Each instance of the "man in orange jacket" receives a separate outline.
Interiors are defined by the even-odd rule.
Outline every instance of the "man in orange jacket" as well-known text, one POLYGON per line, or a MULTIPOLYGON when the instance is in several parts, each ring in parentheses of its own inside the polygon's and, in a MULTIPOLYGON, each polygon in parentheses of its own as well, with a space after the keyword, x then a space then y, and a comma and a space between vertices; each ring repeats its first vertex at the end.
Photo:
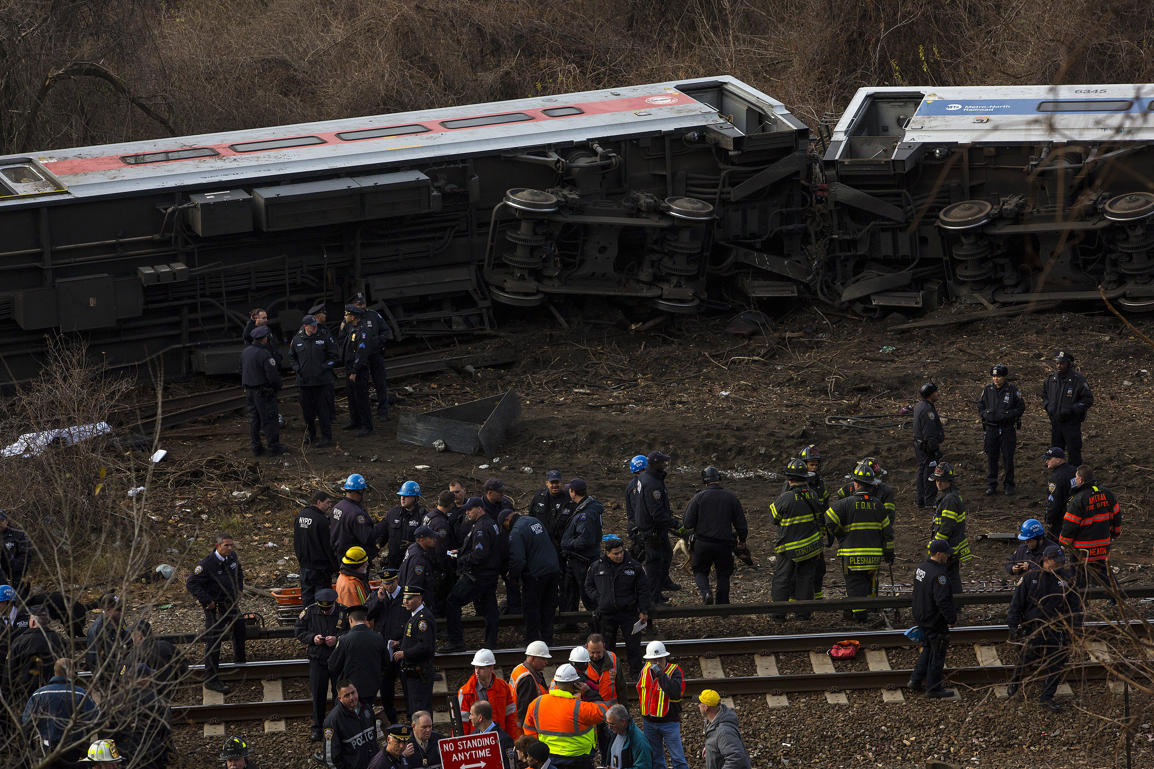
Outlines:
POLYGON ((559 666, 554 678, 554 687, 548 694, 537 697, 529 706, 524 725, 524 734, 536 737, 549 747, 551 766, 561 769, 594 769, 593 754, 596 747, 596 726, 602 722, 608 707, 604 702, 582 701, 582 695, 593 692, 571 664, 559 666))
POLYGON ((526 655, 525 660, 514 668, 510 678, 516 700, 516 712, 518 724, 523 725, 528 707, 535 698, 548 693, 548 687, 543 672, 551 657, 549 648, 543 641, 537 640, 530 643, 525 650, 526 655))
POLYGON ((466 735, 472 733, 472 725, 469 719, 471 705, 478 701, 486 701, 491 705, 494 723, 514 740, 522 734, 517 719, 515 695, 509 684, 495 675, 496 660, 491 650, 482 648, 477 651, 472 661, 474 673, 458 691, 458 702, 462 726, 466 735))

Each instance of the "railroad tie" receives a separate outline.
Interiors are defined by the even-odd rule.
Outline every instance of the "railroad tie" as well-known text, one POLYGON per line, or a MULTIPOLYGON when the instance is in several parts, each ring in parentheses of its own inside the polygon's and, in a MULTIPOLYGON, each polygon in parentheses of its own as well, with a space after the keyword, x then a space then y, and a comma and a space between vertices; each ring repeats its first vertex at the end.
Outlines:
MULTIPOLYGON (((262 680, 263 695, 261 699, 265 702, 279 702, 284 700, 283 683, 281 679, 262 680)), ((287 729, 283 718, 267 719, 264 722, 264 733, 283 732, 287 729)))
MULTIPOLYGON (((980 644, 973 645, 979 667, 1002 667, 1003 664, 1001 660, 996 647, 992 645, 980 644)), ((1006 699, 1008 696, 1008 690, 1006 684, 995 684, 993 688, 995 695, 998 699, 1006 699)))
MULTIPOLYGON (((809 656, 813 673, 820 675, 825 674, 836 674, 836 670, 830 657, 825 652, 818 652, 810 651, 809 656)), ((836 692, 826 691, 825 696, 828 704, 839 705, 848 705, 848 696, 843 692, 836 692)))
MULTIPOLYGON (((892 670, 885 649, 866 649, 866 657, 867 665, 870 671, 888 671, 892 670)), ((884 703, 904 703, 904 697, 900 689, 889 689, 887 688, 882 690, 882 698, 884 703)))
MULTIPOLYGON (((776 677, 780 675, 778 669, 775 655, 763 655, 759 654, 754 656, 758 677, 776 677)), ((767 705, 772 708, 778 708, 787 707, 789 703, 787 696, 783 694, 779 694, 767 693, 765 696, 767 705)))
MULTIPOLYGON (((205 706, 210 706, 223 705, 225 702, 224 695, 219 692, 202 687, 202 701, 205 706)), ((206 722, 203 727, 203 736, 208 737, 223 737, 226 733, 224 723, 218 723, 206 722)))
POLYGON ((439 696, 445 698, 448 704, 449 710, 442 712, 434 709, 432 715, 434 724, 439 725, 452 724, 451 708, 457 707, 457 700, 455 695, 450 695, 448 689, 446 672, 442 670, 440 676, 435 678, 433 684, 433 694, 435 699, 439 696))
MULTIPOLYGON (((1088 643, 1088 654, 1092 660, 1108 668, 1116 661, 1104 642, 1098 641, 1088 643)), ((1121 694, 1124 688, 1122 682, 1114 677, 1110 677, 1107 682, 1108 690, 1114 694, 1121 694)))
MULTIPOLYGON (((701 672, 703 678, 720 680, 726 678, 720 658, 715 658, 699 657, 701 672)), ((734 701, 731 696, 725 696, 721 698, 721 702, 731 709, 736 709, 734 701)))

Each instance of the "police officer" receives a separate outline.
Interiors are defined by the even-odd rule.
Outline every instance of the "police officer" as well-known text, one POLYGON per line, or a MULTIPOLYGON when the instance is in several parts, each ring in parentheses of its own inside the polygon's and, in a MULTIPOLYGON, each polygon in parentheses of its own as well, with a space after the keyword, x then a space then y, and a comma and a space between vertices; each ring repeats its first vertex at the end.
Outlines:
MULTIPOLYGON (((853 496, 835 502, 825 511, 826 527, 839 541, 838 555, 841 559, 847 597, 869 597, 877 594, 877 577, 881 562, 892 563, 894 558, 894 539, 892 526, 884 505, 873 493, 876 477, 869 463, 862 460, 853 471, 855 490, 853 496)), ((854 608, 851 615, 857 622, 868 621, 868 609, 854 608)))
MULTIPOLYGON (((825 538, 824 510, 817 495, 809 485, 811 474, 804 459, 794 458, 785 467, 788 488, 770 506, 771 519, 779 529, 775 548, 777 556, 771 587, 771 600, 778 602, 793 600, 805 601, 813 598, 817 564, 823 561, 823 542, 825 538)), ((771 616, 777 621, 782 621, 787 617, 783 611, 771 616)), ((799 619, 810 619, 812 613, 799 614, 799 619)))
MULTIPOLYGON (((427 513, 419 504, 421 491, 419 484, 411 480, 405 480, 397 493, 401 503, 390 509, 385 516, 388 533, 388 544, 387 567, 399 569, 410 545, 414 542, 414 533, 427 513)), ((407 584, 403 579, 402 584, 407 584)))
POLYGON ((427 593, 434 615, 438 617, 446 616, 445 607, 448 594, 456 580, 456 564, 448 555, 448 551, 458 547, 450 517, 455 506, 453 494, 446 490, 439 493, 436 506, 427 512, 422 521, 422 525, 427 526, 433 530, 436 536, 436 545, 433 558, 434 569, 433 573, 431 593, 427 593))
POLYGON ((964 502, 956 484, 956 472, 950 463, 939 462, 930 477, 938 489, 938 499, 935 513, 932 522, 930 541, 939 540, 946 540, 951 548, 951 555, 948 562, 948 571, 952 589, 956 593, 962 592, 962 582, 960 572, 960 565, 971 560, 972 556, 966 534, 966 514, 964 502))
POLYGON ((1004 568, 1007 573, 1013 576, 1021 575, 1035 568, 1040 568, 1044 552, 1048 547, 1056 546, 1057 542, 1047 537, 1045 530, 1040 521, 1031 518, 1024 521, 1021 525, 1017 538, 1021 544, 1007 558, 1004 564, 1004 568))
MULTIPOLYGON (((381 573, 382 583, 369 597, 366 605, 368 618, 386 643, 387 650, 390 642, 399 642, 403 634, 405 624, 409 613, 404 607, 403 592, 399 584, 397 570, 385 568, 381 573)), ((398 717, 395 705, 395 684, 397 677, 397 666, 392 659, 390 651, 381 658, 381 676, 380 699, 384 713, 390 722, 396 722, 398 717)))
POLYGON ((339 354, 334 340, 326 333, 321 332, 317 319, 310 314, 302 319, 302 329, 294 337, 290 346, 290 362, 297 375, 298 393, 303 417, 306 427, 306 442, 318 448, 330 445, 332 438, 331 422, 334 416, 329 407, 333 400, 334 380, 333 368, 337 365, 339 354), (317 440, 317 423, 319 423, 321 438, 317 440))
POLYGON ((1048 376, 1041 388, 1042 404, 1051 422, 1051 445, 1066 450, 1070 464, 1077 466, 1082 464, 1082 443, 1081 426, 1088 410, 1093 404, 1093 397, 1086 378, 1073 368, 1074 355, 1060 350, 1055 357, 1055 371, 1048 376))
POLYGON ((307 647, 307 656, 309 663, 309 684, 313 706, 313 719, 310 740, 316 742, 322 739, 321 728, 327 712, 331 689, 332 697, 336 698, 336 678, 329 673, 328 662, 342 632, 339 627, 340 615, 336 605, 337 592, 329 587, 316 591, 316 601, 307 604, 294 624, 294 636, 307 647))
POLYGON ((485 481, 483 488, 482 503, 485 512, 498 526, 498 573, 505 583, 506 597, 503 613, 522 614, 520 587, 509 582, 507 575, 508 539, 507 532, 499 527, 505 511, 513 511, 512 502, 504 496, 503 483, 499 478, 490 478, 485 481))
POLYGON ((219 679, 219 667, 220 649, 224 633, 231 628, 234 664, 246 664, 245 644, 246 634, 245 622, 240 614, 238 603, 244 587, 243 569, 235 553, 235 541, 229 534, 222 533, 217 536, 215 549, 200 561, 186 581, 186 588, 203 607, 205 616, 205 687, 225 694, 232 689, 219 679))
POLYGON ((942 687, 943 671, 949 644, 949 629, 958 621, 947 566, 951 553, 951 548, 945 539, 937 539, 930 543, 928 558, 914 571, 913 618, 922 634, 922 649, 907 685, 911 689, 919 691, 924 690, 928 698, 953 698, 956 691, 942 687))
POLYGON ((377 413, 378 418, 383 421, 388 419, 388 406, 387 373, 385 357, 386 342, 392 335, 382 316, 377 311, 367 307, 364 293, 356 293, 350 303, 362 311, 361 322, 375 340, 368 362, 378 402, 377 413))
POLYGON ((360 701, 356 685, 349 679, 338 681, 337 702, 326 718, 324 724, 324 762, 329 769, 366 769, 377 751, 377 722, 371 707, 360 701))
POLYGON ((661 593, 662 589, 679 590, 680 586, 670 580, 669 571, 672 560, 672 547, 668 533, 676 528, 669 502, 665 482, 668 456, 660 451, 652 451, 647 458, 647 468, 638 475, 632 491, 638 537, 645 542, 645 569, 652 596, 652 602, 655 606, 669 601, 661 593))
POLYGON ((29 585, 25 578, 32 549, 29 537, 25 532, 12 524, 8 511, 0 509, 0 581, 11 585, 22 598, 27 596, 29 585))
POLYGON ((639 559, 644 557, 644 543, 639 540, 637 535, 635 502, 638 497, 633 493, 638 474, 646 469, 648 462, 647 456, 639 454, 631 458, 627 466, 632 476, 625 490, 625 506, 627 522, 627 533, 629 537, 631 553, 639 559))
POLYGON ((739 542, 743 546, 748 536, 748 526, 742 506, 736 495, 721 486, 721 477, 717 468, 711 466, 702 469, 702 481, 706 487, 691 499, 683 515, 683 527, 693 531, 693 575, 704 605, 714 604, 714 595, 710 585, 709 575, 711 568, 715 569, 717 582, 716 604, 730 604, 730 579, 734 569, 734 548, 739 542))
POLYGON ((1058 713, 1065 708, 1053 699, 1069 654, 1072 632, 1081 627, 1083 618, 1083 605, 1072 574, 1065 567, 1065 555, 1059 546, 1051 546, 1043 553, 1042 568, 1028 572, 1015 589, 1006 621, 1015 637, 1027 636, 1027 641, 1006 693, 1012 697, 1018 692, 1025 671, 1035 661, 1041 661, 1041 673, 1045 678, 1039 702, 1044 707, 1058 713))
POLYGON ((367 487, 366 479, 362 475, 355 473, 348 476, 342 485, 346 496, 335 504, 330 514, 330 535, 335 559, 344 556, 350 547, 359 546, 364 549, 370 562, 378 552, 378 542, 387 532, 387 522, 383 521, 375 523, 362 505, 367 487))
POLYGON ((355 606, 348 609, 349 631, 339 637, 328 659, 329 672, 336 679, 347 679, 355 682, 359 700, 364 704, 372 708, 381 685, 381 659, 387 654, 387 645, 383 638, 368 625, 366 606, 355 606))
POLYGON ((316 590, 332 586, 332 576, 339 568, 333 553, 328 515, 334 505, 331 495, 322 490, 313 494, 310 505, 300 511, 294 519, 294 549, 298 564, 301 586, 301 604, 306 607, 313 603, 316 590))
POLYGON ((485 647, 497 648, 498 613, 496 591, 500 561, 498 525, 485 511, 481 497, 471 497, 465 503, 465 515, 473 525, 460 548, 451 552, 457 563, 458 579, 447 599, 447 622, 448 644, 440 650, 443 654, 465 650, 461 620, 461 609, 465 603, 472 602, 477 615, 485 618, 485 647))
POLYGON ((250 443, 254 456, 260 456, 266 453, 273 456, 285 454, 286 450, 280 444, 280 427, 277 406, 277 393, 282 387, 283 382, 279 372, 276 359, 269 347, 269 331, 267 326, 257 326, 251 331, 252 341, 244 349, 241 356, 242 382, 245 390, 250 429, 250 443), (261 434, 262 430, 268 442, 267 451, 262 444, 261 434))
POLYGON ((407 712, 410 718, 419 711, 431 711, 434 674, 433 661, 436 649, 435 620, 423 603, 423 590, 417 586, 406 586, 404 590, 404 606, 410 613, 405 625, 398 647, 392 654, 394 661, 398 666, 404 692, 407 712))
POLYGON ((619 631, 623 635, 632 676, 639 675, 642 665, 640 645, 641 635, 632 631, 637 621, 648 622, 652 592, 649 588, 645 571, 625 548, 622 539, 613 533, 603 537, 604 554, 587 571, 585 590, 593 602, 596 621, 608 649, 615 649, 619 631))
POLYGON ((350 415, 350 421, 343 429, 356 429, 358 437, 368 436, 372 431, 372 416, 369 398, 369 387, 371 380, 370 359, 375 349, 377 341, 371 330, 363 323, 364 310, 350 303, 345 309, 345 320, 342 326, 342 361, 345 367, 348 382, 347 393, 350 415))
POLYGON ((405 756, 411 735, 411 728, 401 723, 393 723, 384 730, 386 741, 385 746, 374 756, 369 765, 368 769, 408 769, 411 765, 405 756))
POLYGON ((585 589, 586 575, 590 565, 599 555, 602 532, 604 509, 600 502, 588 494, 586 481, 580 478, 574 478, 566 485, 573 505, 573 511, 562 537, 561 547, 564 563, 561 611, 577 611, 579 598, 587 610, 592 610, 594 604, 585 589))
POLYGON ((552 643, 555 614, 557 608, 561 574, 561 567, 557 552, 544 523, 529 515, 521 516, 510 512, 502 523, 509 528, 509 549, 508 572, 510 579, 521 583, 525 643, 529 643, 535 640, 543 640, 547 645, 552 643))
POLYGON ((1075 575, 1080 586, 1086 587, 1093 583, 1098 586, 1110 588, 1115 587, 1109 560, 1112 543, 1120 534, 1122 522, 1119 504, 1114 494, 1108 489, 1095 483, 1094 475, 1091 466, 1083 465, 1076 470, 1075 484, 1063 521, 1059 544, 1072 550, 1075 556, 1075 575))
POLYGON ((417 527, 413 536, 415 540, 407 549, 399 571, 400 582, 407 586, 419 586, 425 594, 430 594, 433 585, 435 548, 437 544, 437 535, 430 527, 422 525, 417 527))
POLYGON ((537 519, 546 527, 556 549, 560 551, 560 542, 572 510, 572 503, 569 495, 563 487, 561 470, 553 469, 547 472, 545 478, 545 487, 536 492, 529 505, 529 515, 537 519))
POLYGON ((998 464, 1001 457, 1004 470, 1004 492, 1011 497, 1015 492, 1014 455, 1016 444, 1016 430, 1026 406, 1015 384, 1007 382, 1008 366, 998 363, 991 368, 992 383, 985 386, 977 405, 984 429, 984 449, 988 462, 986 496, 996 494, 998 475, 998 464))
POLYGON ((1061 533, 1063 519, 1075 484, 1076 466, 1066 461, 1066 453, 1062 448, 1055 446, 1047 450, 1042 456, 1045 465, 1051 472, 1048 484, 1047 509, 1045 519, 1046 528, 1052 539, 1057 539, 1061 533))
POLYGON ((914 424, 913 428, 915 455, 917 462, 917 472, 915 487, 915 502, 918 508, 932 507, 935 496, 934 486, 927 479, 932 469, 931 463, 941 459, 941 445, 944 440, 944 430, 937 412, 938 387, 935 383, 929 382, 922 385, 919 391, 922 400, 914 407, 913 416, 914 424))

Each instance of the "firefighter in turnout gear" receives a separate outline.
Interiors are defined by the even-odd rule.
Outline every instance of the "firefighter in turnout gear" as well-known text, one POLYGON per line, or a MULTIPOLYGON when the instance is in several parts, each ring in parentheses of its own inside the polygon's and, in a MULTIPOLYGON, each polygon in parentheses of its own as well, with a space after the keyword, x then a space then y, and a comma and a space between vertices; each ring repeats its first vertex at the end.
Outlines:
POLYGON ((956 593, 962 592, 962 582, 960 572, 960 565, 971 560, 972 556, 966 534, 966 514, 963 500, 956 486, 956 473, 949 463, 942 462, 936 466, 931 477, 938 489, 938 501, 932 524, 930 540, 946 540, 951 548, 951 555, 948 565, 951 588, 956 593))
MULTIPOLYGON (((895 495, 893 489, 882 480, 889 473, 881 465, 879 460, 875 457, 867 457, 859 461, 864 462, 869 465, 874 474, 875 482, 873 489, 873 494, 882 504, 890 518, 891 525, 895 525, 896 515, 895 495)), ((853 474, 844 476, 848 483, 839 488, 835 495, 837 499, 843 499, 853 495, 854 491, 854 478, 853 474)))
POLYGON ((1112 541, 1120 535, 1122 522, 1119 505, 1114 494, 1105 488, 1095 484, 1092 468, 1087 465, 1081 465, 1076 472, 1074 489, 1063 520, 1059 544, 1072 550, 1075 555, 1075 576, 1080 586, 1087 587, 1091 584, 1108 588, 1114 586, 1109 560, 1112 541))
POLYGON ((745 513, 737 496, 721 486, 721 477, 717 468, 710 466, 701 471, 705 488, 694 496, 686 508, 683 518, 683 528, 694 531, 692 541, 693 575, 703 601, 707 606, 714 603, 714 594, 710 587, 709 576, 711 567, 715 570, 717 583, 716 604, 730 604, 730 579, 734 570, 734 547, 739 544, 743 546, 749 534, 745 513))
MULTIPOLYGON (((816 445, 810 444, 801 450, 800 455, 812 477, 807 481, 807 485, 815 494, 823 511, 829 507, 829 491, 826 487, 821 476, 822 457, 816 445)), ((823 554, 815 563, 814 584, 814 598, 819 600, 824 599, 824 592, 823 588, 826 571, 826 562, 823 554)), ((825 541, 825 546, 830 546, 834 541, 830 538, 825 541)), ((787 491, 789 487, 788 478, 782 491, 787 491)), ((824 520, 819 521, 824 531, 824 520)))
MULTIPOLYGON (((877 478, 868 462, 859 462, 853 473, 855 490, 852 496, 834 503, 825 513, 826 527, 839 541, 837 554, 841 561, 847 597, 867 597, 876 595, 878 571, 882 562, 892 563, 894 558, 894 539, 892 526, 884 505, 872 493, 877 478)), ((868 621, 868 609, 852 609, 852 618, 860 622, 868 621)))
POLYGON ((995 364, 991 370, 992 384, 986 385, 976 405, 984 428, 984 450, 988 461, 986 495, 993 495, 997 490, 999 458, 1002 462, 1004 475, 1003 491, 1011 497, 1015 491, 1014 456, 1016 445, 1016 430, 1026 406, 1017 387, 1007 381, 1008 367, 1004 364, 995 364))
MULTIPOLYGON (((824 510, 817 495, 809 485, 812 475, 803 459, 793 458, 785 469, 788 487, 770 506, 771 518, 779 530, 775 546, 777 557, 771 585, 771 601, 813 600, 815 575, 818 563, 823 561, 823 542, 825 535, 824 510)), ((786 617, 784 611, 771 615, 775 621, 784 621, 786 617)), ((810 619, 811 613, 800 614, 798 619, 810 619)))

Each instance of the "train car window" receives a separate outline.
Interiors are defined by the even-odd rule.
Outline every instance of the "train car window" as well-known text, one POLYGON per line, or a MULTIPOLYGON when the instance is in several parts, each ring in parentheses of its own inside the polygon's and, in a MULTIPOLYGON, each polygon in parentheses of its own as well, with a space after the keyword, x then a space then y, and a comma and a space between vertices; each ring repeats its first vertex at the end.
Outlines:
POLYGON ((428 127, 418 124, 406 125, 340 132, 335 135, 343 141, 351 141, 417 134, 430 131, 428 127))
POLYGON ((242 153, 301 147, 326 143, 322 138, 315 136, 298 137, 249 142, 230 145, 231 150, 242 153))
POLYGON ((1130 100, 1065 100, 1061 101, 1043 101, 1038 104, 1037 111, 1050 113, 1059 112, 1119 112, 1129 110, 1134 102, 1130 100))
POLYGON ((508 123, 528 121, 534 119, 530 115, 523 113, 505 113, 503 114, 441 121, 440 125, 447 129, 459 129, 503 124, 508 123))
POLYGON ((566 107, 561 107, 549 108, 542 110, 543 114, 549 117, 560 117, 580 114, 584 114, 584 111, 577 107, 568 106, 566 107))
POLYGON ((0 169, 0 173, 7 181, 19 184, 30 184, 44 181, 44 177, 35 169, 29 166, 13 166, 0 169))
POLYGON ((205 147, 139 154, 119 157, 121 161, 128 165, 145 164, 158 162, 216 156, 219 154, 215 149, 205 147))
POLYGON ((23 162, 0 167, 0 197, 48 194, 65 190, 65 187, 42 170, 37 168, 30 162, 23 162))

